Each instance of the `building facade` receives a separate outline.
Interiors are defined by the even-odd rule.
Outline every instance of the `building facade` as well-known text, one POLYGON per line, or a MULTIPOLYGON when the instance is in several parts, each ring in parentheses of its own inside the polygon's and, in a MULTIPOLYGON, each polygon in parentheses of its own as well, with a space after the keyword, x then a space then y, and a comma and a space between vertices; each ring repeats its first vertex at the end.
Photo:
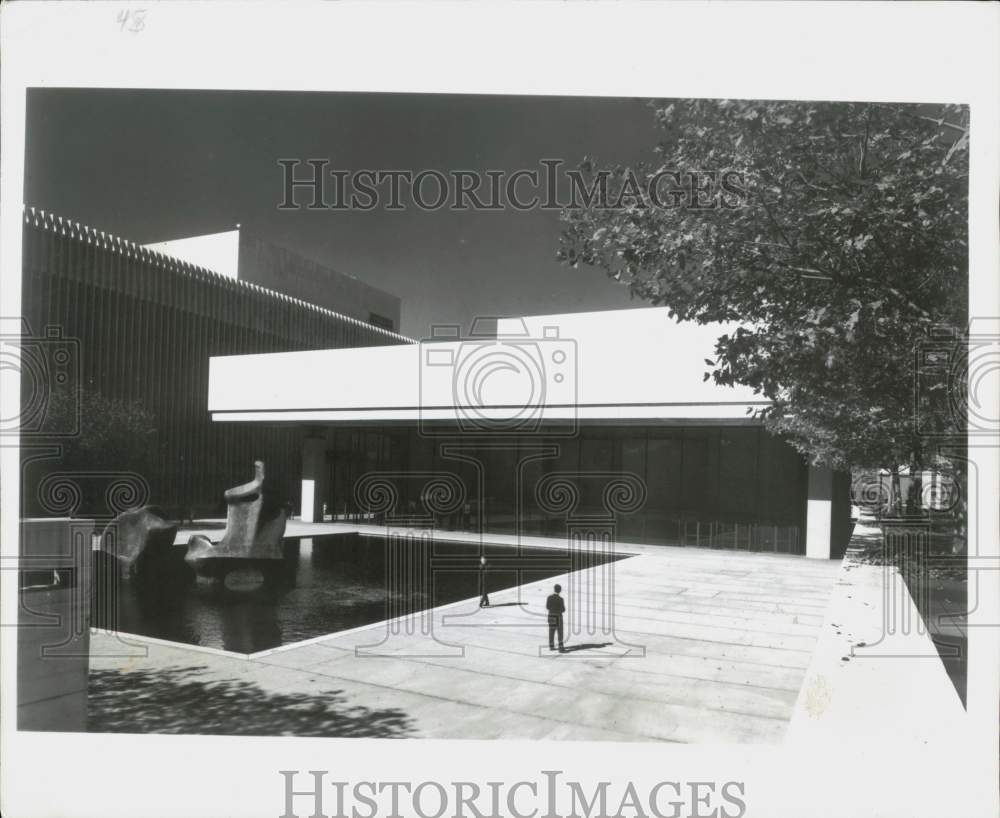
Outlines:
POLYGON ((413 474, 433 474, 457 480, 462 500, 433 513, 433 527, 512 534, 559 536, 565 531, 565 513, 545 499, 545 483, 561 475, 572 475, 579 495, 572 514, 583 519, 613 513, 617 535, 627 542, 689 545, 796 554, 805 553, 808 468, 795 451, 758 426, 584 424, 574 436, 546 436, 544 431, 523 437, 467 438, 459 431, 430 437, 413 428, 374 428, 349 425, 314 431, 308 442, 323 448, 323 461, 317 470, 317 504, 328 519, 364 520, 369 510, 355 489, 366 474, 383 473, 394 483, 400 512, 424 512, 420 483, 407 478, 413 474), (605 508, 605 492, 619 475, 635 476, 645 492, 641 507, 631 512, 605 508))
POLYGON ((796 554, 825 559, 843 553, 850 531, 849 476, 810 466, 786 443, 769 434, 754 413, 767 403, 747 388, 722 387, 703 375, 721 327, 678 324, 659 308, 493 320, 488 332, 462 337, 457 328, 443 328, 421 344, 373 349, 328 350, 214 359, 210 368, 209 409, 217 423, 275 428, 296 427, 306 430, 302 454, 302 518, 309 520, 410 518, 426 525, 470 532, 562 536, 571 518, 581 524, 602 519, 622 542, 703 546, 796 554), (279 387, 265 394, 239 387, 251 372, 269 373, 279 387), (382 493, 365 492, 374 479, 382 493), (380 506, 385 497, 391 498, 391 512, 380 506))
MULTIPOLYGON (((264 460, 270 485, 304 520, 385 518, 360 489, 374 475, 391 488, 396 512, 445 529, 561 537, 568 519, 610 521, 621 541, 717 547, 827 557, 841 553, 849 535, 849 479, 808 465, 791 447, 768 434, 753 413, 766 403, 748 389, 721 387, 702 377, 721 327, 676 324, 659 308, 490 320, 464 337, 457 327, 442 327, 420 344, 379 326, 372 316, 398 321, 398 307, 355 287, 350 316, 259 285, 249 277, 280 281, 281 258, 239 231, 178 242, 174 251, 212 263, 221 273, 29 208, 24 217, 23 307, 28 344, 41 351, 41 389, 22 373, 22 404, 84 393, 142 408, 155 418, 154 450, 143 468, 104 457, 94 470, 65 462, 68 440, 87 435, 94 416, 81 413, 77 430, 22 424, 22 515, 111 515, 123 506, 154 502, 176 516, 210 515, 221 511, 223 491, 248 476, 253 460, 264 460), (96 494, 65 486, 95 481, 104 508, 81 508, 79 498, 96 494), (443 505, 425 488, 439 477, 450 487, 451 500, 443 505), (609 493, 635 491, 623 507, 609 493), (571 509, 552 499, 561 493, 572 498, 571 509)), ((297 263, 288 262, 285 279, 308 280, 297 263)))
MULTIPOLYGON (((206 410, 209 360, 214 356, 408 343, 406 338, 362 320, 149 249, 123 239, 31 208, 25 210, 23 231, 22 348, 37 359, 39 368, 22 368, 22 516, 81 513, 76 500, 81 494, 112 498, 111 503, 87 512, 106 516, 117 509, 110 492, 118 484, 122 502, 155 502, 176 515, 215 513, 221 507, 223 491, 250 475, 254 459, 264 460, 274 488, 297 506, 303 430, 295 428, 253 428, 213 424, 206 410), (114 462, 113 453, 102 453, 100 470, 63 462, 68 445, 99 419, 81 414, 77 428, 54 428, 44 422, 55 396, 71 404, 84 393, 142 408, 155 417, 154 449, 140 475, 130 462, 114 462)), ((251 388, 268 389, 266 375, 255 375, 251 388)), ((371 311, 388 309, 380 300, 372 300, 371 311)))

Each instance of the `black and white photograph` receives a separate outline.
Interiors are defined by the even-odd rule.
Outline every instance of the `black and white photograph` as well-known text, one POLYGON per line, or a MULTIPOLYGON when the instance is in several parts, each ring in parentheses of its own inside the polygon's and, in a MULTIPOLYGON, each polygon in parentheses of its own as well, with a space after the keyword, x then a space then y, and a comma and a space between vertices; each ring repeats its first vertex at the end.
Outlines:
POLYGON ((803 814, 838 816, 995 815, 998 807, 1000 300, 998 293, 998 100, 997 7, 968 3, 841 4, 843 28, 871 23, 865 44, 895 24, 937 52, 887 38, 884 55, 841 44, 842 67, 809 56, 836 3, 539 4, 551 44, 596 66, 548 55, 523 3, 459 4, 162 4, 6 4, 3 145, 2 281, 3 811, 5 816, 160 815, 751 818, 803 814), (720 25, 711 83, 672 44, 659 76, 652 27, 720 25), (765 44, 806 32, 783 57, 748 41, 765 44), (73 783, 52 792, 56 754, 73 783), (487 30, 523 38, 487 49, 487 30), (629 45, 606 29, 617 12, 629 45), (426 39, 404 26, 424 14, 426 39))

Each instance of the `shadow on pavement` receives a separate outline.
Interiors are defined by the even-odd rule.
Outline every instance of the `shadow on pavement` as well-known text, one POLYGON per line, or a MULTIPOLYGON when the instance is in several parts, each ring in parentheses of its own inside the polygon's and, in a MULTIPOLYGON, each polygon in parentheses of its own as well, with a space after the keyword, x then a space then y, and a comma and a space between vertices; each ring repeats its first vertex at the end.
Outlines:
POLYGON ((559 651, 561 653, 571 653, 584 650, 595 649, 599 649, 610 646, 614 643, 611 642, 605 642, 601 643, 586 643, 570 645, 559 651))
POLYGON ((196 678, 203 666, 123 672, 115 670, 91 670, 89 686, 88 731, 114 733, 160 733, 216 735, 268 735, 344 737, 405 738, 412 732, 412 720, 398 708, 374 709, 349 704, 339 690, 325 690, 319 695, 266 691, 256 684, 243 680, 206 681, 196 678))

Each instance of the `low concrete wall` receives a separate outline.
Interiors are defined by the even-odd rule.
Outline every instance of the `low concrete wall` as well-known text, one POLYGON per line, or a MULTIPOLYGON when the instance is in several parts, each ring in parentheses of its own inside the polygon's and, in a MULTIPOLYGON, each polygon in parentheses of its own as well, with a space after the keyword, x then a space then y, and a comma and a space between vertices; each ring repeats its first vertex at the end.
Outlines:
POLYGON ((827 608, 826 617, 786 735, 787 742, 815 744, 825 748, 889 743, 915 747, 960 747, 967 723, 966 712, 905 582, 896 567, 860 563, 856 546, 863 539, 881 537, 878 529, 862 520, 856 527, 851 548, 844 559, 827 608))
POLYGON ((91 535, 95 528, 92 520, 46 519, 21 520, 19 584, 17 695, 18 707, 18 730, 85 731, 87 722, 87 692, 89 669, 89 638, 91 583, 91 535))

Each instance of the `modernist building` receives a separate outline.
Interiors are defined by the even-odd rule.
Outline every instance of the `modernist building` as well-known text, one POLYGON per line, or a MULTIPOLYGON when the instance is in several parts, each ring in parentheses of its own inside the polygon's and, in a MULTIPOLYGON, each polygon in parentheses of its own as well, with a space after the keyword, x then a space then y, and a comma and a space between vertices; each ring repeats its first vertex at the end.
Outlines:
POLYGON ((184 254, 180 259, 30 207, 24 212, 22 309, 26 322, 23 347, 38 364, 36 371, 22 371, 23 515, 111 514, 115 509, 80 509, 73 505, 83 481, 105 481, 96 493, 108 491, 117 478, 134 487, 129 463, 117 463, 90 474, 74 468, 56 493, 45 477, 65 472, 58 447, 79 430, 45 428, 46 403, 59 391, 71 401, 80 389, 141 407, 154 415, 157 434, 152 467, 139 476, 147 487, 126 489, 122 500, 154 501, 176 515, 216 512, 225 489, 244 479, 255 458, 264 460, 273 481, 293 504, 298 504, 300 456, 304 431, 296 427, 266 428, 213 424, 206 410, 210 356, 400 344, 410 340, 374 324, 399 325, 399 299, 235 230, 212 242, 201 238, 162 245, 184 254), (329 294, 313 303, 302 300, 312 286, 329 294), (330 309, 342 296, 343 310, 330 309))
POLYGON ((764 404, 749 389, 718 386, 703 375, 722 327, 675 323, 661 308, 502 319, 460 338, 458 328, 442 328, 430 340, 414 345, 216 357, 210 363, 208 407, 216 424, 303 431, 301 513, 305 520, 377 517, 386 510, 363 490, 373 476, 381 476, 396 517, 428 520, 433 526, 481 532, 563 535, 568 504, 576 521, 613 518, 619 541, 692 545, 799 554, 820 558, 842 554, 849 536, 849 476, 810 466, 787 444, 767 433, 752 413, 764 404))
POLYGON ((265 240, 237 224, 235 230, 183 238, 144 245, 148 249, 218 273, 224 277, 253 284, 391 331, 397 331, 400 325, 400 298, 286 248, 265 240))
MULTIPOLYGON (((23 309, 36 344, 44 352, 67 347, 63 389, 89 391, 145 407, 157 418, 157 465, 143 476, 150 500, 177 514, 214 512, 224 490, 242 479, 254 459, 266 461, 269 479, 306 520, 366 517, 376 513, 359 488, 372 473, 392 481, 398 510, 427 518, 427 480, 440 475, 455 491, 454 503, 437 504, 430 512, 433 525, 473 531, 562 535, 567 519, 550 495, 557 489, 573 494, 573 514, 580 519, 613 515, 619 539, 827 556, 841 552, 847 540, 849 483, 845 476, 810 467, 787 444, 770 436, 750 413, 762 404, 749 390, 722 388, 702 378, 721 327, 676 324, 657 308, 481 322, 466 336, 447 326, 419 345, 379 325, 399 326, 399 299, 238 230, 143 246, 29 208, 25 213, 23 309), (608 505, 610 487, 622 474, 639 487, 636 508, 608 505)), ((45 446, 53 441, 24 428, 23 514, 73 514, 75 507, 37 507, 40 483, 62 464, 45 446)))

